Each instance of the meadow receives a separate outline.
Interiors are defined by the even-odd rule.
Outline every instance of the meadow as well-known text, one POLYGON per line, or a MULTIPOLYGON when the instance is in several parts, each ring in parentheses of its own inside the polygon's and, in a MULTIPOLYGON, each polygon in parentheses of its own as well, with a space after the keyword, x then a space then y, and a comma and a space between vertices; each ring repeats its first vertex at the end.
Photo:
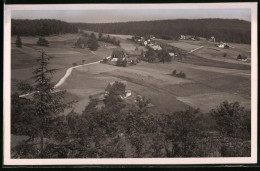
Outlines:
MULTIPOLYGON (((202 50, 195 51, 195 55, 190 53, 183 62, 174 61, 167 63, 148 63, 143 61, 134 66, 124 67, 120 67, 104 64, 95 64, 74 69, 71 74, 64 83, 58 89, 66 90, 68 93, 67 97, 79 102, 74 106, 76 112, 81 113, 85 108, 89 101, 89 96, 92 95, 102 94, 108 83, 122 80, 127 81, 127 89, 131 90, 133 94, 131 98, 133 98, 137 95, 142 95, 149 99, 154 106, 149 109, 151 112, 158 113, 180 111, 190 107, 199 108, 204 113, 208 113, 210 109, 217 107, 222 101, 227 100, 231 102, 239 100, 246 108, 250 109, 251 100, 250 77, 250 65, 244 65, 223 61, 217 61, 213 59, 200 56, 196 53, 209 53, 208 56, 213 55, 208 51, 202 50), (174 77, 171 74, 173 70, 181 71, 188 75, 186 79, 174 77)), ((50 43, 50 47, 43 47, 36 45, 37 38, 33 37, 22 37, 23 44, 23 48, 17 48, 12 43, 12 92, 16 91, 16 84, 20 81, 31 81, 31 73, 36 64, 36 59, 40 54, 38 51, 42 49, 51 57, 50 63, 50 67, 60 69, 54 76, 53 80, 56 84, 65 73, 66 69, 75 65, 97 61, 111 54, 113 50, 116 46, 103 42, 99 42, 100 46, 98 50, 93 52, 87 49, 73 48, 73 45, 80 36, 79 34, 65 34, 45 37, 50 43)), ((188 51, 206 44, 204 41, 189 41, 167 42, 173 45, 188 51)), ((133 50, 137 47, 144 48, 127 40, 127 37, 121 36, 116 37, 121 41, 121 47, 127 51, 133 50)), ((238 47, 242 46, 241 50, 248 50, 247 46, 239 45, 233 45, 238 47)), ((14 43, 16 37, 12 37, 12 42, 14 43)), ((211 42, 207 46, 213 46, 211 42)))
MULTIPOLYGON (((62 90, 66 90, 65 101, 76 101, 72 109, 65 110, 61 115, 66 115, 73 111, 81 115, 90 101, 90 97, 103 97, 105 89, 109 83, 117 81, 126 81, 126 89, 131 91, 131 96, 125 99, 125 104, 131 103, 135 103, 137 96, 141 95, 150 101, 147 111, 152 115, 161 118, 175 112, 182 111, 192 108, 194 109, 199 108, 201 112, 195 117, 198 121, 200 129, 210 133, 216 131, 217 124, 213 117, 209 114, 210 110, 218 107, 220 103, 226 100, 230 102, 239 101, 246 109, 251 110, 251 72, 250 63, 246 65, 238 63, 216 60, 211 57, 212 53, 202 48, 194 53, 187 54, 184 60, 180 61, 174 60, 168 63, 150 63, 143 61, 127 67, 120 67, 101 63, 97 63, 72 69, 71 73, 67 78, 64 83, 55 89, 57 91, 62 90), (186 78, 179 78, 172 75, 173 70, 186 73, 186 78), (210 53, 207 57, 198 55, 198 53, 210 53)), ((43 49, 50 58, 50 63, 49 67, 59 69, 53 76, 53 83, 58 83, 65 73, 67 69, 73 66, 99 61, 105 57, 110 56, 113 50, 117 46, 104 42, 99 42, 99 48, 95 51, 90 51, 89 49, 75 48, 74 44, 81 35, 79 34, 67 34, 50 36, 45 38, 50 42, 49 47, 43 47, 36 44, 37 38, 33 37, 22 37, 23 47, 21 48, 16 47, 14 43, 16 38, 12 36, 11 61, 11 73, 12 93, 17 92, 17 83, 24 81, 32 82, 32 71, 37 66, 36 58, 40 57, 40 51, 43 49)), ((201 46, 213 46, 212 43, 206 43, 202 41, 181 41, 172 43, 168 40, 168 44, 179 48, 185 51, 189 51, 201 46)), ((135 50, 136 48, 146 50, 145 48, 127 39, 127 36, 114 36, 121 42, 120 47, 129 52, 135 50)), ((200 144, 202 149, 208 148, 204 153, 205 156, 221 156, 220 151, 220 144, 213 146, 204 140, 200 144), (213 151, 217 149, 217 154, 213 151)), ((11 147, 14 147, 24 140, 28 139, 28 137, 11 134, 11 147)), ((125 157, 132 157, 131 143, 126 140, 124 143, 126 147, 125 157)), ((241 48, 244 52, 249 49, 242 49, 243 44, 241 48)), ((146 141, 147 145, 153 142, 146 141)), ((103 107, 100 104, 96 107, 103 107)), ((108 121, 107 124, 112 124, 108 121)))
POLYGON ((227 49, 216 47, 215 45, 219 43, 217 42, 213 42, 205 40, 207 39, 200 38, 202 40, 198 41, 186 40, 182 40, 174 41, 176 40, 171 40, 155 39, 158 41, 168 45, 176 47, 185 51, 188 52, 199 47, 203 46, 203 47, 193 52, 194 55, 207 59, 220 62, 231 63, 250 66, 251 60, 251 45, 247 44, 227 43, 231 47, 227 49), (237 57, 239 54, 247 56, 247 61, 245 62, 239 61, 238 62, 237 57))

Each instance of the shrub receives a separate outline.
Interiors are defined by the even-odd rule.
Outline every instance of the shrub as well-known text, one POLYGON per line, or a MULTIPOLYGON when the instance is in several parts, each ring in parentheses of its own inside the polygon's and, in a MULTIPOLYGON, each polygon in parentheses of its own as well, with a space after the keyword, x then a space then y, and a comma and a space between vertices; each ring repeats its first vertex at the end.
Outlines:
POLYGON ((176 76, 177 71, 175 69, 172 73, 173 76, 176 76))
POLYGON ((106 59, 105 57, 102 61, 102 63, 107 63, 108 61, 107 57, 106 59))
POLYGON ((225 53, 224 52, 223 57, 226 57, 227 55, 227 53, 225 53))
POLYGON ((116 66, 120 66, 125 67, 127 66, 127 61, 124 59, 120 59, 120 57, 116 63, 116 66))
POLYGON ((132 60, 131 63, 132 65, 136 65, 136 61, 134 60, 132 60))
POLYGON ((182 71, 178 73, 177 72, 175 69, 172 73, 173 76, 181 78, 186 78, 186 74, 183 72, 182 71))
POLYGON ((72 63, 73 66, 76 66, 78 64, 76 63, 72 63))
POLYGON ((228 45, 224 45, 224 48, 227 49, 230 47, 228 45))
POLYGON ((22 42, 20 36, 18 35, 15 43, 16 45, 16 47, 20 47, 21 49, 22 45, 22 42))
POLYGON ((186 74, 181 71, 180 73, 175 76, 182 78, 186 78, 186 74))
POLYGON ((43 46, 49 46, 49 42, 45 39, 46 38, 40 37, 37 42, 38 45, 43 46))

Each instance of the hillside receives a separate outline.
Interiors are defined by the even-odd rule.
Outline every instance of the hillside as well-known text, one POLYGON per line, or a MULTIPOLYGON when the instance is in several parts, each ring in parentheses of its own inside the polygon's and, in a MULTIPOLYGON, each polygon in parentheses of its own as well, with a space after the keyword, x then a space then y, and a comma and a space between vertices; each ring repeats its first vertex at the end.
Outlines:
POLYGON ((11 29, 11 33, 12 35, 31 36, 37 36, 35 35, 42 36, 46 36, 55 34, 74 33, 78 32, 78 30, 76 26, 74 25, 63 21, 51 19, 28 20, 15 19, 12 19, 11 29))
POLYGON ((217 41, 224 41, 229 42, 250 44, 251 40, 251 22, 235 19, 181 19, 177 19, 175 20, 169 20, 147 21, 130 22, 110 23, 100 23, 96 24, 86 23, 75 23, 75 26, 79 27, 79 28, 98 32, 114 34, 125 34, 145 36, 145 35, 150 34, 154 35, 161 38, 169 38, 174 39, 178 37, 182 34, 189 35, 195 35, 208 38, 214 35, 217 41))

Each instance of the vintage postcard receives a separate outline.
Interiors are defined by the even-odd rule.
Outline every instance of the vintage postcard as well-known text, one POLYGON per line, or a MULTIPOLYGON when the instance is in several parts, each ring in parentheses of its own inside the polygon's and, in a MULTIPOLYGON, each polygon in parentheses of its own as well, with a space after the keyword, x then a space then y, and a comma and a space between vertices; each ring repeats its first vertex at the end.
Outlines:
POLYGON ((189 4, 119 4, 5 5, 4 12, 4 165, 132 165, 149 164, 153 165, 200 164, 252 164, 257 162, 257 72, 258 68, 257 45, 257 3, 199 3, 189 4))

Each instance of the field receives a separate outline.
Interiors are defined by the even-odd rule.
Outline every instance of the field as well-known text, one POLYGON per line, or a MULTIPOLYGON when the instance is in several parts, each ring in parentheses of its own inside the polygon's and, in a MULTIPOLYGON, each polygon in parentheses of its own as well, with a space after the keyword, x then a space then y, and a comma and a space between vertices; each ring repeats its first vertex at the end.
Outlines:
POLYGON ((50 44, 49 47, 38 46, 36 43, 38 38, 32 37, 22 37, 23 48, 17 48, 14 44, 16 37, 12 37, 11 59, 12 79, 12 91, 16 91, 16 85, 19 81, 23 80, 24 81, 31 82, 32 72, 35 67, 37 63, 36 60, 40 55, 40 50, 44 50, 49 57, 51 58, 49 67, 52 68, 59 69, 53 76, 53 81, 54 83, 58 82, 61 77, 65 74, 67 68, 80 64, 94 62, 104 58, 111 55, 112 50, 105 47, 101 46, 97 52, 91 52, 90 50, 86 49, 73 48, 73 45, 77 40, 80 36, 79 34, 67 34, 60 36, 52 36, 46 37, 50 44))
MULTIPOLYGON (((81 114, 90 102, 90 96, 97 97, 102 97, 108 84, 115 81, 126 81, 126 89, 131 91, 131 96, 125 99, 125 103, 133 103, 138 95, 143 96, 150 100, 150 105, 147 112, 156 115, 171 114, 177 111, 182 111, 191 108, 199 108, 201 112, 197 117, 199 123, 202 130, 211 131, 216 129, 216 122, 209 113, 211 109, 218 107, 220 103, 226 100, 230 102, 239 101, 246 109, 251 110, 251 69, 250 62, 241 64, 233 59, 238 51, 227 49, 219 49, 215 47, 213 43, 204 41, 172 41, 158 40, 169 45, 177 47, 188 52, 199 47, 204 46, 203 48, 191 53, 187 54, 182 61, 173 61, 169 63, 150 63, 141 61, 136 65, 125 67, 121 67, 100 63, 96 63, 71 69, 71 73, 61 85, 55 89, 57 91, 66 90, 65 101, 77 101, 72 109, 65 110, 61 115, 65 115, 72 111, 81 114), (172 70, 177 70, 177 72, 183 72, 187 75, 185 79, 172 76, 172 70), (228 54, 227 59, 223 60, 217 57, 225 52, 228 54)), ((50 43, 49 47, 43 47, 36 44, 37 38, 33 37, 22 37, 23 48, 19 48, 14 45, 15 37, 12 37, 11 56, 11 73, 12 93, 17 92, 17 84, 22 81, 32 82, 32 72, 37 64, 36 58, 40 56, 39 51, 43 49, 50 58, 50 62, 49 67, 59 69, 53 76, 53 81, 56 85, 65 74, 67 69, 77 65, 87 64, 98 61, 110 55, 117 46, 104 42, 99 42, 100 46, 97 51, 90 51, 89 49, 73 48, 74 44, 80 36, 80 34, 65 34, 45 37, 50 43)), ((136 48, 145 50, 147 49, 126 39, 129 37, 119 35, 113 35, 121 42, 120 47, 129 52, 135 50, 136 48)), ((13 147, 29 137, 23 136, 11 135, 11 146, 13 147)), ((248 46, 237 44, 231 45, 237 47, 244 52, 249 51, 248 46)), ((128 147, 127 156, 131 157, 131 152, 128 147)), ((127 142, 125 146, 130 146, 127 142)))
POLYGON ((227 49, 221 48, 214 46, 219 42, 212 42, 204 40, 197 41, 187 40, 181 40, 177 41, 171 40, 167 40, 157 39, 157 41, 179 48, 188 52, 199 47, 203 46, 203 47, 193 52, 194 55, 207 59, 228 63, 232 63, 246 65, 250 66, 251 60, 251 46, 247 44, 228 43, 231 47, 227 49), (238 62, 237 57, 239 54, 247 56, 247 61, 245 62, 239 61, 238 62))
POLYGON ((75 106, 75 110, 80 113, 87 104, 89 100, 88 96, 102 93, 109 82, 123 80, 127 81, 127 89, 131 89, 135 95, 142 95, 150 99, 155 107, 151 108, 151 112, 172 112, 186 109, 190 106, 197 108, 199 107, 203 112, 208 113, 210 109, 217 107, 223 100, 234 101, 238 100, 250 110, 250 78, 246 78, 242 76, 239 76, 235 73, 246 72, 242 70, 226 69, 219 69, 213 68, 212 71, 207 71, 209 67, 198 66, 179 63, 162 64, 158 63, 154 64, 150 64, 145 62, 142 62, 137 65, 125 68, 101 64, 92 65, 80 68, 74 70, 72 74, 60 88, 66 90, 71 94, 78 96, 79 103, 75 106), (176 78, 170 75, 173 69, 187 73, 187 79, 176 78))
MULTIPOLYGON (((186 56, 184 61, 180 62, 174 61, 170 63, 153 63, 141 62, 134 66, 126 67, 119 67, 103 64, 95 64, 73 69, 72 73, 58 89, 67 90, 68 94, 67 97, 78 101, 74 107, 76 112, 81 113, 89 101, 89 96, 103 93, 108 83, 115 81, 123 80, 127 81, 127 89, 131 90, 133 94, 131 98, 133 98, 137 95, 141 95, 149 98, 154 106, 149 109, 151 112, 158 113, 179 111, 191 107, 196 108, 200 108, 202 112, 208 113, 210 109, 217 107, 224 100, 241 102, 246 108, 250 109, 250 99, 251 95, 250 84, 250 65, 243 65, 236 63, 211 59, 213 54, 208 49, 210 48, 217 53, 222 53, 226 50, 231 55, 230 49, 220 49, 215 50, 214 44, 203 41, 177 41, 179 42, 164 41, 164 42, 182 49, 188 51, 201 46, 205 46, 204 48, 186 56), (170 75, 173 70, 182 71, 187 75, 187 79, 177 78, 170 75), (209 57, 203 57, 202 53, 207 53, 209 57)), ((37 38, 33 37, 22 37, 23 44, 23 48, 17 48, 12 43, 12 92, 16 91, 16 84, 20 81, 31 81, 32 71, 36 64, 35 60, 40 54, 38 51, 42 49, 51 57, 50 63, 50 67, 60 69, 54 76, 53 80, 56 84, 65 73, 66 69, 75 65, 97 61, 109 55, 116 46, 103 42, 99 42, 100 47, 97 51, 93 52, 87 49, 81 49, 72 47, 75 42, 80 36, 79 34, 66 34, 46 37, 50 43, 50 47, 41 47, 36 44, 37 38)), ((127 51, 131 51, 136 48, 144 48, 127 40, 127 36, 114 36, 121 41, 121 47, 127 51)), ((239 47, 243 51, 249 51, 248 46, 237 44, 231 44, 235 47, 239 47)), ((12 42, 14 43, 16 37, 12 37, 12 42)))

